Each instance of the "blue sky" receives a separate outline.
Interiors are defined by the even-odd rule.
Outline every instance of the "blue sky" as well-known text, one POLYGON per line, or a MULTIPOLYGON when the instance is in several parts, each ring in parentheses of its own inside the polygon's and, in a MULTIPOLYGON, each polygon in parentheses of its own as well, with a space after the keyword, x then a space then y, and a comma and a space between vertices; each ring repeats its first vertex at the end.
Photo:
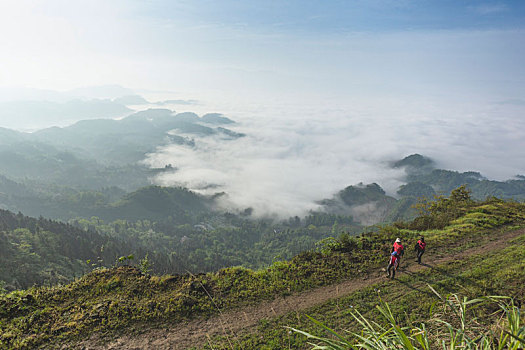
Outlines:
POLYGON ((332 34, 336 32, 371 31, 376 32, 398 30, 482 29, 523 28, 525 5, 523 1, 461 1, 456 0, 430 1, 425 0, 417 1, 370 0, 366 1, 324 1, 320 0, 266 1, 188 1, 146 2, 142 8, 142 14, 169 21, 175 17, 184 17, 189 20, 204 24, 209 23, 224 24, 268 31, 276 31, 289 30, 305 34, 310 33, 332 34))

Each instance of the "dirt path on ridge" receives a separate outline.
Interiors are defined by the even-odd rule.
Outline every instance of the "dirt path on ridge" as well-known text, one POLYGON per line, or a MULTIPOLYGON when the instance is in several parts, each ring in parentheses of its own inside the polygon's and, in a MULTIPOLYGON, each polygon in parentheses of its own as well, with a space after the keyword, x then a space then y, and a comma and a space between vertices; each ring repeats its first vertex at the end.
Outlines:
MULTIPOLYGON (((304 310, 337 298, 343 297, 366 286, 385 281, 385 271, 377 269, 365 276, 358 277, 336 284, 318 288, 260 303, 256 305, 232 310, 225 311, 220 315, 209 318, 197 318, 193 320, 173 325, 168 328, 148 330, 139 335, 124 335, 104 344, 99 344, 101 340, 94 336, 76 345, 75 348, 88 350, 109 349, 115 350, 120 349, 157 349, 161 350, 176 349, 186 349, 193 346, 201 346, 206 344, 208 337, 212 338, 218 335, 228 335, 233 342, 237 333, 244 332, 257 326, 260 320, 274 318, 291 312, 304 310)), ((481 245, 452 255, 424 254, 424 261, 432 260, 432 265, 425 264, 419 265, 411 258, 404 259, 400 270, 401 274, 407 272, 414 273, 433 266, 485 252, 504 248, 511 239, 525 233, 525 228, 486 238, 481 245)))

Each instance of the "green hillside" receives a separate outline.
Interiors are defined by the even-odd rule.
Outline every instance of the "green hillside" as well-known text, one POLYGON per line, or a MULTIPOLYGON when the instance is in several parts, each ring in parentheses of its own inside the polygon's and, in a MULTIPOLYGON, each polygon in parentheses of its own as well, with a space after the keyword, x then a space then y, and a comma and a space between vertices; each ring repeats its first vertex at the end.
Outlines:
MULTIPOLYGON (((310 349, 315 347, 306 344, 326 345, 325 342, 307 337, 299 333, 290 332, 289 327, 295 328, 321 338, 335 340, 328 331, 312 321, 310 317, 342 335, 352 344, 357 344, 362 339, 349 333, 354 332, 360 335, 365 326, 351 315, 363 315, 361 321, 378 322, 372 326, 379 331, 373 336, 385 340, 387 333, 394 333, 392 326, 397 325, 413 338, 417 335, 416 326, 420 332, 422 322, 427 326, 426 334, 430 340, 429 349, 442 349, 441 341, 450 346, 450 335, 446 326, 437 322, 437 318, 446 320, 459 329, 461 325, 458 318, 452 310, 445 308, 443 303, 431 288, 435 289, 442 297, 447 297, 454 293, 458 295, 458 301, 475 300, 485 296, 507 296, 509 299, 499 299, 500 303, 508 307, 513 303, 521 313, 516 316, 520 323, 522 340, 525 324, 523 302, 525 298, 523 287, 525 280, 525 232, 521 231, 520 235, 503 248, 478 253, 467 257, 438 264, 428 263, 429 268, 417 273, 401 272, 394 283, 386 280, 368 285, 351 294, 342 296, 299 312, 291 312, 266 322, 260 322, 258 326, 249 332, 239 334, 238 348, 280 349, 290 347, 296 349, 310 349), (395 321, 393 325, 377 307, 383 306, 387 302, 395 321)), ((467 305, 465 327, 467 335, 475 339, 481 335, 488 337, 494 343, 482 347, 478 344, 468 349, 498 349, 498 343, 501 330, 509 328, 506 319, 506 314, 499 308, 497 298, 495 303, 484 299, 482 306, 474 305, 467 305)), ((228 341, 223 334, 210 341, 214 349, 229 349, 228 341)), ((510 340, 514 340, 518 350, 525 345, 525 341, 521 343, 507 336, 510 340)), ((411 347, 391 344, 392 348, 408 349, 411 347)), ((426 349, 414 341, 414 349, 426 349)), ((198 346, 197 348, 212 349, 208 346, 198 346)), ((348 346, 341 349, 352 349, 348 346)), ((381 349, 378 346, 371 349, 381 349)))
POLYGON ((215 271, 222 267, 242 265, 246 267, 257 268, 267 266, 277 259, 286 259, 313 247, 316 242, 332 234, 344 231, 357 232, 362 229, 348 217, 313 212, 302 220, 298 217, 281 222, 276 222, 270 219, 251 219, 247 213, 236 214, 212 211, 213 198, 204 197, 182 188, 169 188, 154 186, 145 187, 123 196, 117 188, 109 188, 99 192, 69 190, 57 187, 55 193, 41 193, 32 187, 21 185, 0 177, 1 198, 10 204, 24 202, 25 208, 41 217, 37 219, 7 211, 0 212, 0 218, 13 223, 3 228, 6 241, 1 261, 5 261, 0 279, 10 288, 71 282, 74 277, 86 272, 89 266, 84 262, 89 259, 101 266, 111 267, 120 256, 133 254, 138 261, 148 255, 155 272, 160 273, 193 271, 198 272, 215 271), (52 217, 61 212, 62 217, 70 218, 67 223, 43 219, 43 215, 52 217), (23 263, 27 268, 16 270, 15 266, 23 263))
MULTIPOLYGON (((276 262, 268 268, 256 271, 242 268, 228 268, 205 274, 192 274, 152 276, 147 273, 147 264, 142 264, 141 270, 129 267, 96 270, 68 285, 45 288, 34 288, 3 295, 0 300, 1 345, 11 348, 30 348, 46 344, 50 347, 65 343, 72 345, 96 333, 99 341, 108 342, 124 333, 143 338, 149 329, 171 329, 174 333, 181 321, 202 317, 213 319, 215 315, 244 308, 288 296, 293 300, 302 296, 299 292, 314 291, 321 287, 354 280, 361 286, 353 293, 319 303, 312 307, 261 320, 255 326, 238 332, 233 348, 256 348, 275 349, 304 347, 307 339, 299 334, 290 334, 284 325, 320 334, 323 330, 303 317, 305 312, 339 330, 357 327, 348 313, 351 305, 371 317, 378 317, 373 307, 378 301, 377 288, 383 300, 391 302, 401 324, 428 319, 429 308, 437 298, 427 290, 427 282, 440 293, 455 292, 471 297, 496 294, 514 297, 517 303, 523 303, 525 278, 525 234, 517 229, 525 227, 525 204, 492 199, 482 202, 472 201, 463 187, 421 209, 422 216, 412 222, 380 227, 376 231, 353 238, 347 235, 322 241, 316 249, 299 254, 289 261, 276 262), (407 272, 400 271, 398 281, 382 281, 380 268, 385 265, 391 244, 396 237, 402 237, 407 245, 407 272), (410 273, 410 246, 423 233, 430 249, 424 258, 430 266, 410 273)), ((194 346, 217 349, 230 349, 232 339, 218 334, 211 339, 195 340, 194 346)))
MULTIPOLYGON (((117 258, 131 250, 131 244, 103 235, 92 229, 85 230, 60 222, 41 218, 37 219, 3 210, 0 210, 0 289, 11 289, 28 288, 35 284, 40 285, 55 285, 59 283, 67 283, 89 271, 92 266, 85 261, 90 260, 100 265, 111 266, 117 258)), ((136 250, 137 254, 141 254, 141 250, 136 250)))

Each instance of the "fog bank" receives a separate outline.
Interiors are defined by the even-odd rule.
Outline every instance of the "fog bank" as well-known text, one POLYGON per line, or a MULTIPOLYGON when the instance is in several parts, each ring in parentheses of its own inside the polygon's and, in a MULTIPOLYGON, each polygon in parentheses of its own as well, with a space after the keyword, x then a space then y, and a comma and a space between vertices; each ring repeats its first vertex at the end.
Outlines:
POLYGON ((153 180, 160 185, 181 185, 202 193, 210 194, 224 191, 228 194, 222 202, 225 207, 243 209, 252 206, 255 215, 276 214, 280 216, 300 215, 317 207, 316 201, 330 196, 349 185, 376 182, 392 195, 404 181, 404 170, 390 168, 390 162, 416 152, 433 158, 440 168, 463 171, 473 170, 493 179, 503 180, 524 172, 525 156, 522 152, 525 138, 525 122, 516 117, 523 108, 512 104, 488 103, 484 105, 449 101, 446 106, 437 101, 412 102, 396 100, 354 101, 344 106, 295 106, 249 107, 241 114, 237 105, 237 115, 227 115, 239 123, 227 127, 247 135, 233 141, 214 136, 195 138, 195 147, 172 145, 160 148, 146 158, 146 163, 154 167, 172 164, 178 171, 160 175, 153 180))

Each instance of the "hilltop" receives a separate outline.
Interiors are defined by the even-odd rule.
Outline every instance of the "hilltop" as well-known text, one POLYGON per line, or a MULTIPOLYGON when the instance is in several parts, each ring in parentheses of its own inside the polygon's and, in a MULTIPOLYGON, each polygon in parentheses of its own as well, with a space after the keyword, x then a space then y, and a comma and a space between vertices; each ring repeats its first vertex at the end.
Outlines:
POLYGON ((215 112, 201 116, 191 112, 177 113, 168 109, 150 109, 129 115, 120 119, 89 119, 79 121, 69 126, 48 128, 29 133, 0 128, 0 173, 14 181, 33 181, 43 185, 58 184, 75 188, 97 190, 103 187, 117 186, 126 190, 135 190, 140 187, 150 184, 149 178, 155 175, 155 170, 148 169, 140 163, 148 153, 154 152, 157 148, 173 143, 186 145, 190 147, 194 144, 193 138, 217 135, 225 142, 245 136, 225 127, 236 123, 232 120, 215 112))
MULTIPOLYGON (((435 300, 424 289, 424 284, 429 283, 441 293, 461 291, 471 297, 496 293, 514 297, 517 302, 523 302, 525 235, 521 229, 525 226, 525 208, 523 204, 492 199, 481 202, 472 201, 462 188, 426 207, 415 221, 380 227, 375 231, 354 238, 347 235, 322 241, 316 250, 306 251, 287 261, 276 262, 268 268, 256 271, 242 268, 228 268, 205 274, 190 274, 155 276, 147 274, 147 268, 120 267, 96 270, 68 285, 19 291, 2 296, 0 300, 2 345, 17 348, 64 344, 68 347, 102 344, 112 344, 113 348, 124 348, 136 339, 148 339, 143 345, 149 347, 168 348, 170 343, 159 340, 181 328, 197 331, 210 322, 208 344, 213 344, 213 348, 229 348, 228 342, 235 341, 239 348, 260 348, 277 349, 293 345, 293 349, 304 347, 306 339, 296 336, 290 337, 282 325, 305 327, 313 332, 321 332, 304 320, 304 312, 313 315, 337 328, 356 327, 343 318, 348 305, 361 306, 367 313, 378 298, 373 289, 380 289, 383 299, 396 300, 395 311, 412 310, 412 316, 402 322, 425 317, 425 311, 435 300), (409 244, 423 233, 430 248, 424 259, 430 268, 424 268, 408 263, 400 273, 399 282, 381 281, 380 276, 392 241, 399 236, 409 244), (220 318, 214 318, 226 312, 253 312, 270 307, 283 298, 293 305, 308 293, 333 293, 333 287, 336 293, 300 307, 278 310, 253 321, 254 326, 228 333, 217 334, 211 331, 221 329, 220 318), (479 264, 480 259, 487 263, 479 264)), ((173 348, 185 348, 190 344, 208 349, 204 337, 192 338, 188 332, 186 343, 180 339, 171 339, 173 348)))

